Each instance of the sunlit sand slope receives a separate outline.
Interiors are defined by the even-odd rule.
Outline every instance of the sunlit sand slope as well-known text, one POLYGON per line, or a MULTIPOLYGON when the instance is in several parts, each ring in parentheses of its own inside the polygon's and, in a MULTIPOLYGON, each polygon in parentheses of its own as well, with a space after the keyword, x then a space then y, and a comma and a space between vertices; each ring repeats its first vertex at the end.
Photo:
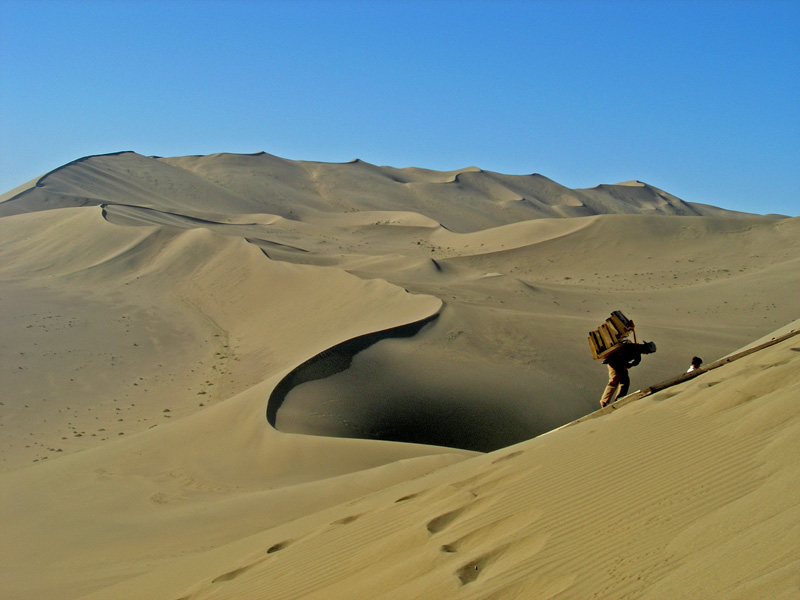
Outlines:
POLYGON ((188 561, 88 597, 93 598, 320 598, 701 598, 796 598, 800 563, 800 416, 795 405, 800 394, 800 337, 796 337, 626 406, 612 413, 433 473, 296 522, 259 533, 197 561, 195 573, 188 561))
POLYGON ((139 431, 218 403, 342 341, 361 334, 411 322, 435 314, 442 303, 433 297, 412 294, 381 281, 364 281, 339 270, 313 268, 269 260, 258 248, 237 237, 216 235, 205 229, 184 230, 160 227, 121 227, 107 223, 98 206, 7 217, 1 220, 4 337, 2 371, 5 390, 3 468, 14 467, 139 431))
POLYGON ((283 435, 270 428, 265 417, 270 391, 287 370, 333 345, 369 332, 389 329, 436 315, 442 303, 434 297, 410 294, 386 282, 360 279, 337 269, 322 269, 273 261, 241 238, 217 235, 207 230, 160 227, 123 227, 108 223, 96 206, 5 217, 0 222, 2 245, 3 372, 2 427, 3 435, 0 510, 4 535, 0 584, 4 598, 71 597, 151 569, 181 554, 191 554, 233 541, 268 523, 274 525, 463 458, 467 452, 405 444, 283 435))
MULTIPOLYGON (((0 211, 35 211, 4 218, 4 318, 11 357, 0 366, 15 391, 13 422, 49 404, 47 427, 54 438, 32 440, 28 424, 13 427, 13 454, 0 457, 5 468, 79 448, 184 415, 243 390, 279 368, 291 369, 339 344, 374 331, 349 327, 340 317, 324 318, 323 331, 304 315, 326 312, 328 303, 306 289, 341 289, 342 298, 371 280, 384 280, 440 303, 439 316, 410 339, 388 337, 347 358, 347 368, 321 369, 324 375, 282 386, 282 400, 272 422, 283 431, 425 443, 488 451, 532 437, 593 410, 606 370, 590 360, 584 336, 616 308, 636 319, 639 336, 657 341, 659 352, 634 371, 634 388, 683 370, 693 354, 712 361, 797 316, 796 297, 800 290, 800 219, 665 216, 659 207, 679 205, 637 181, 594 189, 590 196, 609 195, 608 210, 648 213, 531 220, 499 225, 510 218, 496 183, 523 185, 512 176, 491 175, 493 200, 472 202, 467 195, 444 193, 449 183, 487 175, 473 169, 458 173, 377 167, 361 162, 343 165, 289 161, 264 154, 158 159, 125 153, 80 159, 50 173, 27 188, 5 195, 0 211), (473 219, 471 233, 456 233, 439 224, 442 213, 473 219), (104 414, 123 413, 99 427, 79 399, 101 401, 104 414), (403 192, 411 181, 440 190, 421 203, 403 192), (51 207, 98 203, 80 213, 51 207), (45 377, 35 365, 46 358, 45 377)), ((556 183, 531 175, 529 196, 548 197, 556 183)))
POLYGON ((4 599, 290 597, 579 597, 695 597, 701 588, 714 597, 781 597, 798 556, 783 540, 797 537, 796 441, 797 343, 780 344, 616 411, 526 442, 594 411, 606 380, 605 366, 592 361, 585 335, 616 309, 636 320, 639 339, 656 340, 659 349, 632 372, 632 391, 681 374, 695 353, 710 363, 797 319, 800 291, 800 219, 744 215, 686 202, 640 182, 572 191, 541 176, 508 176, 472 168, 451 172, 289 161, 267 155, 158 158, 124 153, 80 159, 0 197, 0 490, 0 595, 4 599))
POLYGON ((200 157, 156 158, 125 152, 108 155, 85 157, 61 167, 34 182, 0 196, 0 216, 50 208, 111 203, 182 211, 201 212, 248 213, 265 212, 300 220, 318 212, 346 212, 370 210, 409 211, 425 214, 455 231, 468 231, 535 218, 627 213, 636 214, 715 215, 735 213, 703 205, 687 203, 659 189, 638 182, 599 186, 590 190, 571 190, 540 175, 504 175, 473 168, 450 172, 380 167, 358 160, 345 164, 319 163, 287 160, 264 153, 253 155, 222 154, 200 157))

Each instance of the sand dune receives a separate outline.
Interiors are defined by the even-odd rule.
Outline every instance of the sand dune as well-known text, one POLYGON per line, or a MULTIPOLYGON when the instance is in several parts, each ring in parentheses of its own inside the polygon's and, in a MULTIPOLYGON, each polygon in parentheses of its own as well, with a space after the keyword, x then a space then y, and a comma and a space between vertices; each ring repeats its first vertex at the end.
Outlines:
POLYGON ((522 598, 626 597, 649 598, 791 598, 797 594, 800 553, 795 542, 800 531, 798 435, 800 428, 796 406, 800 360, 796 337, 598 418, 407 481, 297 521, 257 533, 238 542, 103 590, 85 598, 344 598, 353 596, 379 598, 522 598))
POLYGON ((743 215, 690 202, 638 181, 574 191, 539 175, 511 176, 470 168, 444 173, 421 169, 290 161, 266 154, 164 158, 123 153, 79 159, 0 197, 1 402, 0 503, 3 598, 446 597, 504 598, 531 597, 792 597, 797 590, 797 497, 797 337, 574 426, 558 428, 594 411, 605 382, 604 367, 591 360, 585 336, 615 308, 634 318, 640 338, 655 339, 660 349, 632 372, 634 390, 681 374, 696 353, 708 364, 782 328, 796 329, 800 268, 800 219, 743 215))
POLYGON ((512 176, 471 168, 445 173, 419 169, 381 168, 359 160, 344 164, 290 161, 263 153, 255 155, 214 155, 201 157, 155 158, 129 152, 81 158, 41 177, 37 181, 0 197, 0 216, 53 208, 108 203, 177 210, 187 214, 224 208, 225 213, 270 213, 302 221, 318 212, 345 212, 371 210, 414 211, 432 218, 451 230, 465 232, 534 218, 615 214, 736 215, 722 209, 686 203, 649 185, 604 185, 588 190, 571 190, 540 175, 512 176))
MULTIPOLYGON (((161 227, 118 227, 105 221, 98 206, 16 216, 0 220, 4 240, 3 305, 9 351, 14 347, 13 358, 4 365, 4 378, 17 393, 6 409, 18 441, 10 446, 29 460, 52 455, 38 438, 38 449, 23 443, 44 416, 52 431, 48 446, 86 446, 85 437, 108 438, 163 422, 165 408, 173 418, 223 400, 346 339, 435 314, 442 302, 432 297, 409 294, 395 286, 378 281, 365 281, 338 270, 324 270, 268 260, 257 247, 233 236, 219 236, 201 227, 187 230, 161 227), (118 416, 125 425, 107 426, 108 416, 118 416), (47 367, 46 377, 39 377, 41 364, 47 367)), ((19 465, 4 455, 7 466, 19 465)))

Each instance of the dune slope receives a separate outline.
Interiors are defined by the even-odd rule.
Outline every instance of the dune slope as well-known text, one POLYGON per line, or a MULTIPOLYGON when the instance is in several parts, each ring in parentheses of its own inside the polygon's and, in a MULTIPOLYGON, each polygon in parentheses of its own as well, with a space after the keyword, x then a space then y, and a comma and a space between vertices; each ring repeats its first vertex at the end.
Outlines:
POLYGON ((219 552, 197 563, 195 571, 185 562, 169 572, 157 572, 86 597, 91 598, 346 598, 497 598, 694 598, 701 597, 790 598, 796 595, 800 552, 795 542, 800 531, 800 417, 795 406, 800 387, 800 337, 795 337, 597 418, 417 478, 284 526, 258 533, 219 552))
POLYGON ((800 219, 742 215, 686 202, 640 182, 572 191, 542 176, 509 176, 471 168, 448 172, 380 167, 359 161, 342 165, 289 161, 268 155, 159 158, 122 153, 79 159, 0 197, 0 432, 1 587, 3 599, 287 597, 549 597, 681 597, 680 580, 729 596, 783 595, 798 557, 777 532, 795 533, 796 427, 789 397, 796 397, 796 342, 777 346, 600 417, 527 441, 593 412, 605 381, 605 367, 591 360, 585 335, 616 308, 636 319, 638 338, 655 339, 660 349, 632 372, 634 390, 682 373, 695 353, 709 363, 795 320, 800 289, 800 219), (745 545, 766 546, 770 546, 743 565, 745 545), (719 576, 716 552, 730 558, 719 576))
POLYGON ((53 208, 110 203, 148 207, 167 206, 178 211, 240 213, 264 212, 301 220, 319 212, 346 212, 371 210, 412 211, 430 216, 454 231, 468 231, 535 218, 627 213, 675 215, 736 214, 729 211, 686 203, 663 191, 639 182, 599 186, 590 190, 570 190, 540 175, 505 175, 472 168, 446 173, 425 170, 380 167, 358 160, 345 164, 318 163, 286 160, 264 153, 253 155, 220 154, 207 156, 167 158, 145 157, 130 151, 106 155, 90 156, 71 162, 27 185, 0 196, 0 216, 53 208))
POLYGON ((118 226, 108 223, 97 206, 12 216, 0 220, 2 226, 4 338, 2 425, 4 439, 1 510, 4 534, 2 586, 4 598, 70 597, 150 569, 179 554, 191 554, 238 538, 265 523, 278 524, 376 487, 468 456, 463 452, 404 444, 287 436, 270 429, 265 417, 269 392, 288 369, 328 347, 368 332, 389 329, 435 315, 442 303, 431 296, 413 295, 383 281, 365 281, 344 272, 271 261, 258 248, 238 237, 217 235, 205 229, 118 226))

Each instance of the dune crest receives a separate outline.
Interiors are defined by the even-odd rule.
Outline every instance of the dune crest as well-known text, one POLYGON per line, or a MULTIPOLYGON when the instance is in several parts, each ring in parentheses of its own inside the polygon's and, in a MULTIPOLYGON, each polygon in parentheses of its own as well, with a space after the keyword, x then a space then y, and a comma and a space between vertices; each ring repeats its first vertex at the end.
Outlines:
POLYGON ((222 154, 171 158, 143 157, 130 151, 81 158, 40 177, 33 186, 26 186, 0 197, 0 216, 61 207, 122 203, 150 208, 177 211, 206 210, 223 204, 226 213, 264 212, 301 220, 320 212, 379 210, 412 210, 433 218, 452 230, 464 232, 531 219, 613 214, 733 215, 737 213, 703 205, 686 203, 647 184, 602 185, 586 190, 571 190, 540 175, 504 175, 471 167, 450 173, 411 168, 378 167, 359 160, 343 164, 292 161, 264 153, 249 155, 222 154), (498 212, 496 204, 511 202, 498 212), (191 202, 175 201, 182 197, 191 197, 191 202))
POLYGON ((356 593, 374 598, 425 597, 450 598, 587 597, 599 592, 605 597, 790 597, 796 590, 798 516, 796 501, 800 471, 797 411, 792 408, 800 386, 796 376, 800 355, 796 336, 596 419, 442 469, 283 526, 260 532, 231 545, 84 597, 85 599, 141 597, 236 598, 347 598, 356 593), (742 399, 739 388, 750 394, 742 399))
POLYGON ((682 374, 695 354, 708 365, 796 320, 800 281, 800 219, 743 215, 682 200, 640 181, 573 191, 541 175, 507 176, 472 167, 445 173, 415 168, 291 161, 264 153, 161 158, 126 152, 78 159, 0 197, 0 381, 0 461, 1 587, 4 598, 280 598, 395 597, 692 597, 698 589, 720 597, 786 597, 798 559, 795 547, 797 466, 797 343, 788 339, 692 379, 596 414, 607 371, 591 359, 585 335, 615 309, 635 320, 639 339, 656 340, 659 350, 632 371, 633 390, 655 391, 653 385, 682 374))

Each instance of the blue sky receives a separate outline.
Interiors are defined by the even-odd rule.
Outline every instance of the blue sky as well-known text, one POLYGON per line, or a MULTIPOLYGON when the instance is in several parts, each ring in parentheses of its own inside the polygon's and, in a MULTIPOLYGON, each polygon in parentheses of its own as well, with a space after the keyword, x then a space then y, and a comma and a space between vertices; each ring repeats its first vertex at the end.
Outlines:
POLYGON ((4 192, 81 156, 125 150, 159 156, 263 151, 290 159, 339 162, 360 158, 374 164, 450 170, 471 166, 512 174, 540 173, 572 188, 638 179, 686 199, 749 212, 800 214, 800 1, 630 1, 417 1, 71 0, 0 0, 0 192, 4 192))

